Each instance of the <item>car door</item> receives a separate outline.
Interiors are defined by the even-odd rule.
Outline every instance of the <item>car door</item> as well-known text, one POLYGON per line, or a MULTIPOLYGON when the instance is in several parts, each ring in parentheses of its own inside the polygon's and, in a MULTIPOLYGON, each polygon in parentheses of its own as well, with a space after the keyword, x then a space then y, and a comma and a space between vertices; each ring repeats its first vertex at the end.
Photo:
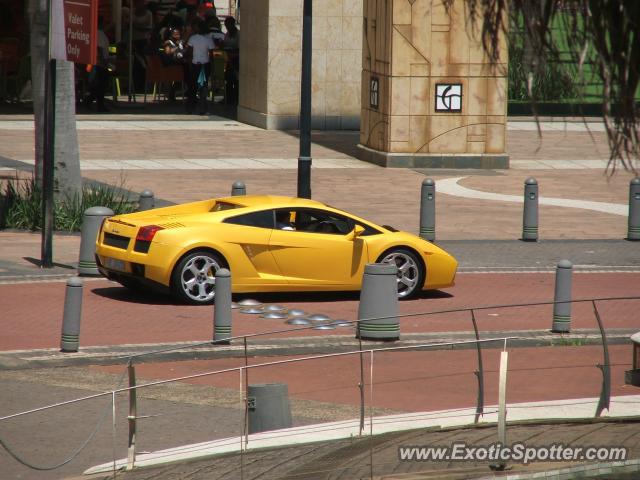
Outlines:
POLYGON ((276 218, 281 217, 282 210, 289 213, 287 225, 274 230, 270 239, 270 249, 282 274, 292 284, 345 287, 354 287, 359 286, 367 257, 366 243, 362 238, 350 239, 349 234, 353 228, 354 221, 348 217, 320 209, 300 208, 276 209, 276 218))
POLYGON ((270 284, 275 285, 288 283, 282 277, 269 248, 269 243, 273 230, 274 224, 273 209, 229 216, 223 221, 225 241, 237 245, 237 250, 234 256, 230 260, 233 266, 234 283, 246 285, 257 285, 270 284))

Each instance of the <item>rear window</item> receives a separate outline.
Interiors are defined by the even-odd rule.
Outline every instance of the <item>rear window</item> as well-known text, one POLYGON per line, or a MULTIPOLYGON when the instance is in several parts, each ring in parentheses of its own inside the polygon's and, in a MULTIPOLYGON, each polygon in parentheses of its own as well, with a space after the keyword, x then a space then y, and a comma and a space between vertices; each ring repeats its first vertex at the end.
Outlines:
POLYGON ((236 204, 222 201, 217 201, 213 207, 212 206, 211 212, 215 212, 229 210, 238 208, 241 206, 236 204))

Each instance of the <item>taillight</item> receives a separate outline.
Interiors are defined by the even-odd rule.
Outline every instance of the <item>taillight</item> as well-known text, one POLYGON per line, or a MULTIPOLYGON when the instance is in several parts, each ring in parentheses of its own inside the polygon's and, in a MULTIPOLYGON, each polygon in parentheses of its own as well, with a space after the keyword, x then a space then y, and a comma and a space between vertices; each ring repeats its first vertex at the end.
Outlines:
POLYGON ((163 227, 155 225, 145 226, 140 228, 135 239, 141 241, 151 242, 158 231, 163 229, 163 227))

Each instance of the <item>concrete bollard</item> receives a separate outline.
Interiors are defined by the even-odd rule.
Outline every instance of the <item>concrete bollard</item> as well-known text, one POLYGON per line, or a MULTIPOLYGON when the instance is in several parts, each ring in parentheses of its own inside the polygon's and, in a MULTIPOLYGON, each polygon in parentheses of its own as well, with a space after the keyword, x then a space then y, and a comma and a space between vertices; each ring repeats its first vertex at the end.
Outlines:
POLYGON ((232 310, 231 275, 228 269, 223 268, 216 271, 216 276, 214 302, 214 329, 213 342, 228 344, 231 342, 225 340, 231 338, 232 320, 232 310))
POLYGON ((138 211, 144 211, 149 210, 155 208, 155 201, 154 194, 151 190, 145 189, 140 195, 138 205, 138 211))
POLYGON ((640 177, 637 177, 631 180, 629 190, 629 203, 628 226, 627 240, 640 240, 640 177))
POLYGON ((398 316, 397 277, 398 270, 395 265, 376 263, 378 264, 366 264, 364 272, 358 314, 358 327, 356 331, 356 338, 375 340, 398 340, 400 335, 400 329, 398 316), (365 320, 371 318, 381 318, 378 320, 365 320))
POLYGON ((78 273, 82 276, 98 276, 100 275, 95 262, 95 246, 99 230, 104 219, 114 215, 113 211, 106 207, 98 207, 88 208, 84 213, 81 231, 81 239, 79 256, 78 273))
POLYGON ((288 388, 286 384, 275 383, 273 384, 260 384, 248 385, 247 395, 248 409, 248 432, 249 434, 292 427, 292 420, 291 411, 288 394, 288 388))
POLYGON ((569 333, 571 325, 571 312, 572 286, 572 263, 568 260, 561 260, 557 265, 555 283, 554 303, 553 314, 552 332, 557 333, 569 333), (556 303, 558 302, 568 302, 566 303, 556 303))
POLYGON ((523 222, 522 241, 538 241, 538 184, 535 178, 530 177, 526 179, 525 183, 524 192, 523 222))
POLYGON ((62 352, 77 352, 79 347, 79 339, 81 318, 83 291, 83 282, 81 278, 77 277, 72 277, 67 280, 66 287, 62 328, 60 348, 62 352))
POLYGON ((231 195, 234 196, 246 195, 246 188, 245 184, 241 181, 235 181, 232 185, 231 195))
POLYGON ((630 337, 632 344, 632 364, 631 362, 632 369, 625 371, 625 384, 640 387, 640 332, 634 334, 630 337))
POLYGON ((434 180, 430 179, 425 179, 422 183, 421 192, 420 215, 420 225, 419 236, 424 239, 430 241, 435 241, 435 199, 436 189, 434 180))

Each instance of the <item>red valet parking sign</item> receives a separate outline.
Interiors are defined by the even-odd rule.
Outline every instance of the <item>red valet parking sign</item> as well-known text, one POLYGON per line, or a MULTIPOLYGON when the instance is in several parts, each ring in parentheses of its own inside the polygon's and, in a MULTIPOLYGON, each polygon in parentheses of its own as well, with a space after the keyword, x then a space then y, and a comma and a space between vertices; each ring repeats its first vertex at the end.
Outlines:
POLYGON ((98 0, 51 0, 51 58, 79 63, 95 64, 97 59, 97 22, 98 0))

